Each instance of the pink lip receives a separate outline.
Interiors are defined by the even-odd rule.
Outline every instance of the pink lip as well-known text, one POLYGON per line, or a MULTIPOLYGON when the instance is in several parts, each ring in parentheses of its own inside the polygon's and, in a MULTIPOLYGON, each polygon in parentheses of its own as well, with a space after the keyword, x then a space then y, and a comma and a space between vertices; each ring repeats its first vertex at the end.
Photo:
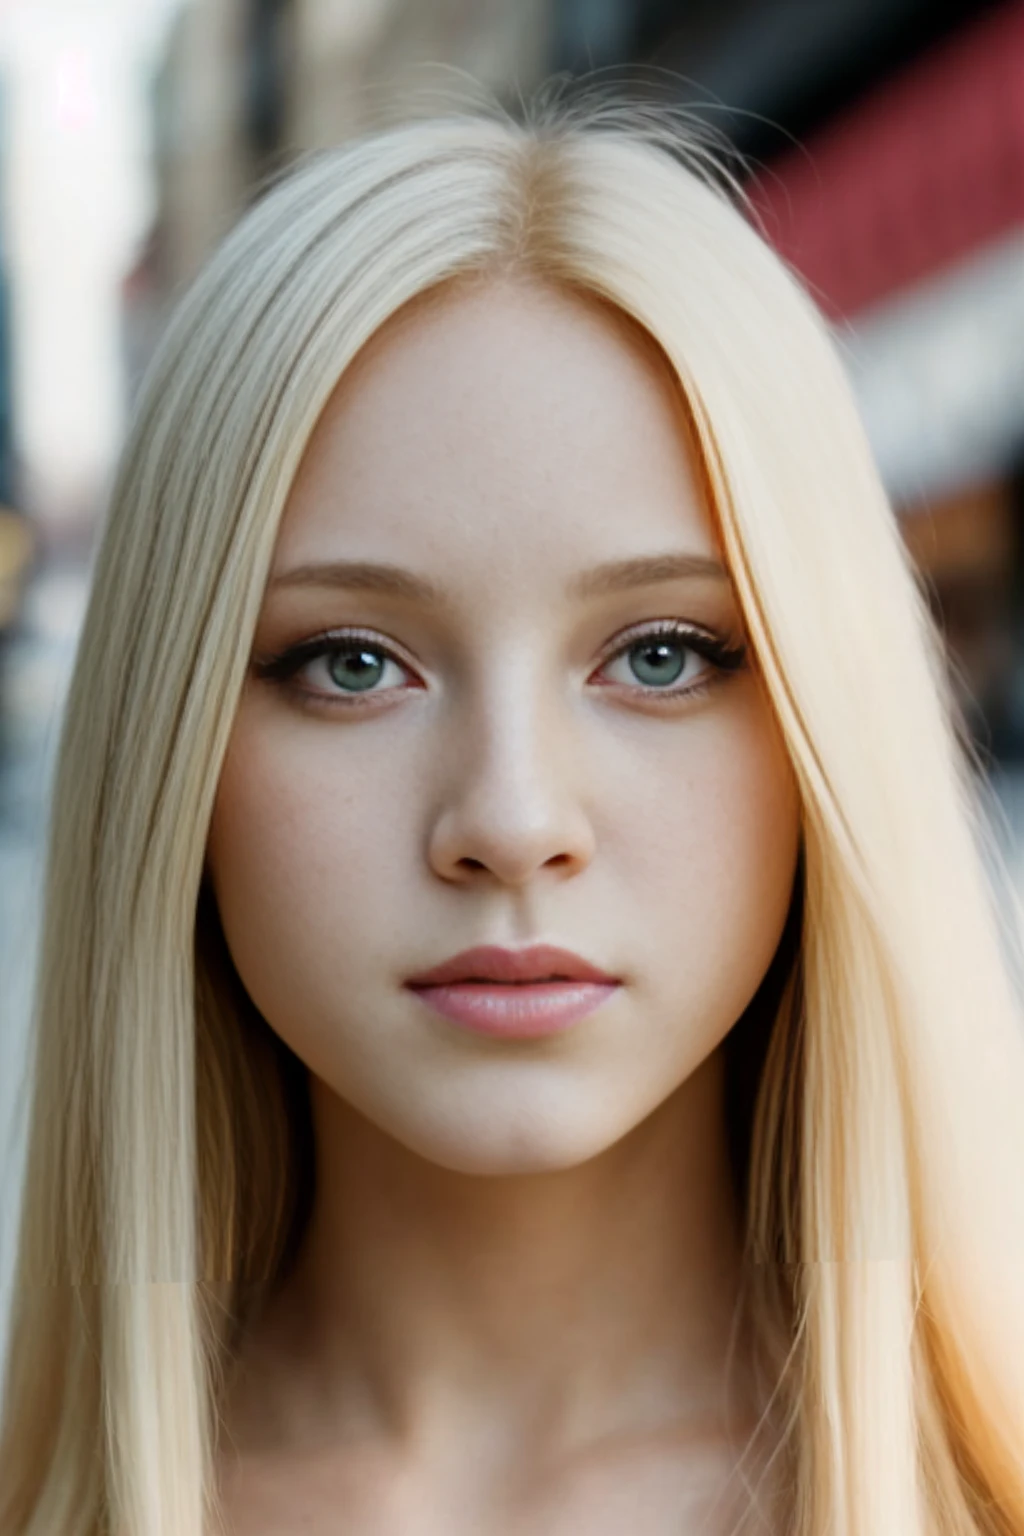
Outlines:
POLYGON ((429 986, 417 986, 413 989, 425 1003, 448 1018, 479 1033, 506 1038, 535 1038, 560 1032, 597 1007, 619 987, 617 982, 558 981, 533 983, 497 983, 480 981, 451 983, 429 986))
POLYGON ((618 980, 571 951, 550 944, 535 944, 518 951, 493 945, 477 946, 460 952, 440 964, 409 978, 406 984, 415 987, 481 980, 508 983, 548 982, 552 979, 612 983, 618 980))
POLYGON ((480 1033, 509 1038, 534 1038, 560 1032, 600 1005, 622 983, 569 950, 540 943, 519 951, 493 946, 479 946, 465 950, 429 970, 410 978, 406 984, 428 1005, 441 1014, 480 1033))

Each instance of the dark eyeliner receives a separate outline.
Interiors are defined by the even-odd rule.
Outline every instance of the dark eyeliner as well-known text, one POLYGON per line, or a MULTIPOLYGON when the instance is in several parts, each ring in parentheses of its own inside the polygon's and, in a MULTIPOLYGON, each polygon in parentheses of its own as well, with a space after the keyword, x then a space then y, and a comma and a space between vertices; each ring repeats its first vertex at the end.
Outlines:
MULTIPOLYGON (((657 621, 649 627, 642 627, 622 636, 602 666, 633 648, 646 642, 655 643, 660 640, 672 641, 702 657, 723 673, 733 673, 743 669, 747 660, 747 646, 744 642, 732 643, 712 632, 686 622, 677 621, 657 621)), ((658 689, 637 682, 636 687, 654 696, 668 697, 693 690, 693 685, 685 685, 680 688, 667 687, 658 689)))
POLYGON ((270 655, 253 657, 252 670, 259 679, 274 682, 288 682, 306 663, 331 652, 362 643, 369 650, 405 665, 399 656, 375 637, 357 630, 326 631, 270 655))

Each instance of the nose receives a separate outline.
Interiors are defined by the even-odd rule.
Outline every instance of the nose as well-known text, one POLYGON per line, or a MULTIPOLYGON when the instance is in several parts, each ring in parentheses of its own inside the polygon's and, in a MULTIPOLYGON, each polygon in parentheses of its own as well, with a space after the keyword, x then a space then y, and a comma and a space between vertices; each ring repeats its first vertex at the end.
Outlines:
POLYGON ((595 844, 593 826, 585 808, 581 755, 551 705, 514 697, 511 685, 493 689, 494 697, 484 718, 464 719, 452 728, 447 785, 430 831, 428 857, 432 870, 448 882, 471 883, 492 880, 511 887, 524 887, 544 868, 564 878, 581 871, 592 860, 595 844))

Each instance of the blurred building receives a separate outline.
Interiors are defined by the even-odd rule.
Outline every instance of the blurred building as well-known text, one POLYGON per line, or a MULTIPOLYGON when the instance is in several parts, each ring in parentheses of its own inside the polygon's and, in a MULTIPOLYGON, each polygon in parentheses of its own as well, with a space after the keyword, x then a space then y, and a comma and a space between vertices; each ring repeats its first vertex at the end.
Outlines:
MULTIPOLYGON (((0 218, 0 751, 2 755, 4 725, 3 706, 6 644, 19 619, 23 594, 35 545, 30 523, 19 509, 20 500, 13 430, 10 304, 7 250, 2 217, 0 218)), ((0 85, 0 124, 5 124, 4 93, 0 85)))
POLYGON ((386 115, 410 93, 443 92, 475 80, 511 105, 547 75, 553 54, 553 0, 362 0, 195 0, 182 9, 154 92, 161 213, 157 261, 164 287, 172 291, 188 280, 264 179, 301 152, 329 145, 386 115))

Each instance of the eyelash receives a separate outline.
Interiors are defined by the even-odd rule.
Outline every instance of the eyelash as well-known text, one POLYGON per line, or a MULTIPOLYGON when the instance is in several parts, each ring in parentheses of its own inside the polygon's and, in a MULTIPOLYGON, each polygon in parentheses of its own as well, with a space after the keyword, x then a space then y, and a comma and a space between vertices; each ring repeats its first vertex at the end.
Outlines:
MULTIPOLYGON (((730 674, 742 669, 746 660, 746 645, 732 645, 711 632, 678 620, 659 621, 638 630, 627 631, 625 639, 601 662, 601 669, 639 645, 670 641, 710 662, 712 667, 695 682, 661 688, 640 683, 618 685, 647 699, 673 701, 703 696, 730 674)), ((300 695, 304 703, 331 708, 360 708, 397 689, 384 689, 361 694, 321 693, 296 685, 297 672, 314 660, 360 646, 409 670, 400 656, 371 632, 358 629, 340 629, 314 636, 273 655, 256 658, 252 664, 256 676, 300 695)))

